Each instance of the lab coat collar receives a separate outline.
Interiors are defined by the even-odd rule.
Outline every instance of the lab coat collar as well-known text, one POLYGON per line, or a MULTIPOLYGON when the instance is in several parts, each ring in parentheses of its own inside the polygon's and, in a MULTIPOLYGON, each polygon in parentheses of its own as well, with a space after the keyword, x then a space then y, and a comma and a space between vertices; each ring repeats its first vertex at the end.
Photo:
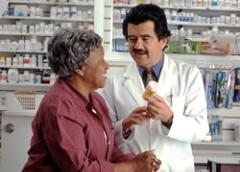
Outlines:
MULTIPOLYGON (((134 62, 128 65, 123 75, 125 79, 123 84, 126 89, 128 89, 131 96, 133 97, 137 104, 138 104, 142 106, 146 105, 146 101, 143 98, 143 94, 145 90, 141 77, 138 70, 137 66, 138 65, 134 62)), ((176 66, 174 61, 165 54, 164 55, 164 62, 160 76, 158 80, 159 85, 157 93, 161 96, 165 96, 169 94, 172 94, 171 85, 174 74, 174 70, 176 66)))
POLYGON ((133 63, 129 64, 126 69, 123 75, 125 79, 123 85, 124 83, 124 88, 125 86, 127 90, 129 90, 130 95, 133 97, 137 104, 141 105, 142 106, 146 105, 146 103, 144 99, 143 98, 143 94, 145 89, 140 75, 136 64, 134 61, 133 63))

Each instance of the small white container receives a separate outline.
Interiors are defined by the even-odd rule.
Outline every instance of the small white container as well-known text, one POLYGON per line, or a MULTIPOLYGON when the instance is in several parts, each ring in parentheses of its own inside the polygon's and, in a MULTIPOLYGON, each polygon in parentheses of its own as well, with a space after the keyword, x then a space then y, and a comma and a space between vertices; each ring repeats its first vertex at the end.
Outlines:
POLYGON ((51 7, 50 17, 52 18, 56 18, 57 12, 57 8, 55 7, 51 7))
POLYGON ((63 9, 58 7, 57 10, 56 16, 57 18, 61 18, 63 15, 63 9))
POLYGON ((2 70, 1 77, 1 83, 6 83, 7 81, 7 71, 6 70, 2 70))
POLYGON ((30 6, 30 16, 33 17, 34 17, 36 12, 36 8, 32 6, 31 8, 30 6))
POLYGON ((23 73, 23 82, 30 82, 30 72, 27 70, 26 69, 23 73))
POLYGON ((39 54, 37 58, 37 66, 39 67, 43 67, 43 55, 41 54, 39 54))
POLYGON ((36 63, 37 59, 36 61, 36 56, 37 55, 33 54, 30 59, 30 66, 35 67, 36 67, 36 63))
POLYGON ((64 7, 63 10, 63 18, 70 18, 70 12, 69 7, 64 7))
POLYGON ((30 59, 29 54, 25 54, 24 58, 23 59, 23 66, 28 67, 30 66, 30 59))
POLYGON ((11 83, 17 83, 18 81, 19 74, 17 69, 9 69, 8 72, 8 82, 11 83))
POLYGON ((12 64, 12 58, 10 57, 6 57, 6 66, 11 66, 12 64))
POLYGON ((234 137, 237 142, 240 142, 240 123, 235 123, 234 126, 234 137))

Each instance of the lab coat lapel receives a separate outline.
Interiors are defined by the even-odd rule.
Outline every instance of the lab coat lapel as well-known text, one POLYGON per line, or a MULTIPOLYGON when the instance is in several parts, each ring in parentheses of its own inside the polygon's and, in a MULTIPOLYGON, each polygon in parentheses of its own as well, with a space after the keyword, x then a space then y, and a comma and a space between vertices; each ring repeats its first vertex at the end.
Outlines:
POLYGON ((124 82, 124 87, 128 90, 130 95, 131 95, 138 105, 143 106, 147 104, 143 98, 143 94, 145 89, 143 84, 142 81, 141 77, 137 68, 136 63, 131 63, 126 69, 126 70, 123 75, 126 78, 124 82))
POLYGON ((165 54, 164 55, 164 63, 161 72, 158 82, 158 94, 163 97, 171 95, 173 90, 172 89, 172 85, 174 81, 175 83, 174 76, 174 67, 175 63, 165 54))

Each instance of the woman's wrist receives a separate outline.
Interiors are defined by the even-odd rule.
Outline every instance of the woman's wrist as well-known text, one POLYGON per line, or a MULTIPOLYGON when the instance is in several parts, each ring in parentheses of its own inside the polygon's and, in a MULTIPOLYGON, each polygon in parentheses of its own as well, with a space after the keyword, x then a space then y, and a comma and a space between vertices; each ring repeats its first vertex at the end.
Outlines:
POLYGON ((126 171, 131 172, 135 172, 135 163, 132 161, 127 161, 129 162, 124 162, 112 164, 114 165, 114 172, 125 172, 126 171))

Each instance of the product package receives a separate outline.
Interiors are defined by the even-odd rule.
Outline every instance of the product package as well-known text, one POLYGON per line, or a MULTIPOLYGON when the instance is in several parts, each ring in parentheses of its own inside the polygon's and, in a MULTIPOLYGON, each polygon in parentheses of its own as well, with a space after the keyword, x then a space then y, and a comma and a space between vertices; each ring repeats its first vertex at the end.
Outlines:
POLYGON ((221 41, 206 41, 204 42, 200 42, 199 49, 200 54, 217 55, 225 55, 229 54, 229 47, 230 47, 229 43, 221 41))

